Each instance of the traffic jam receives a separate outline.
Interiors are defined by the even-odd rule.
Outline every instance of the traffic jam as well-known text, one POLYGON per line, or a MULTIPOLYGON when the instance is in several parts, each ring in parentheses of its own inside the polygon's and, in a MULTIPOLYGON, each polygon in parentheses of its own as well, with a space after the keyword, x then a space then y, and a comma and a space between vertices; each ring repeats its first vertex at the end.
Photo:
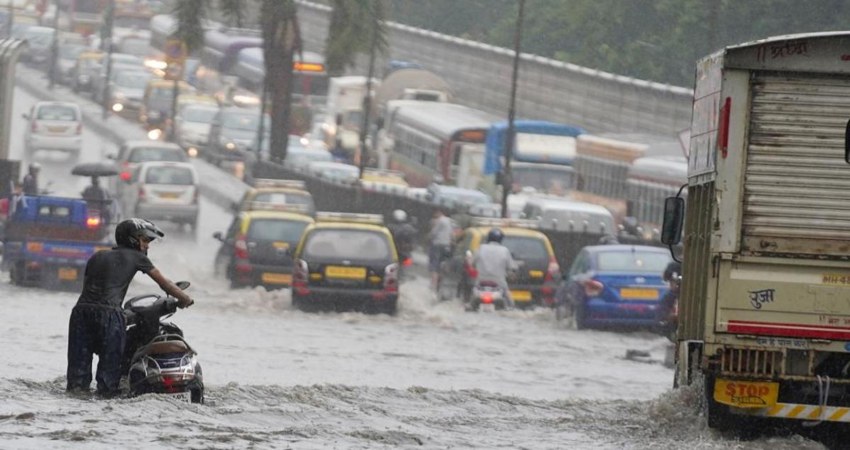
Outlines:
MULTIPOLYGON (((695 251, 685 236, 706 232, 707 217, 694 210, 716 208, 717 228, 733 223, 702 185, 689 180, 688 143, 662 135, 595 134, 577 125, 519 117, 508 125, 501 114, 462 103, 451 83, 434 69, 414 61, 386 58, 379 77, 357 75, 331 76, 321 53, 300 52, 292 69, 293 111, 284 159, 272 145, 272 121, 264 95, 263 39, 259 31, 207 23, 201 48, 191 51, 172 37, 178 19, 154 2, 118 2, 109 43, 61 5, 50 10, 71 18, 63 28, 20 12, 5 41, 14 55, 2 82, 14 96, 4 121, 11 131, 3 171, 10 182, 0 202, 3 296, 17 305, 0 340, 29 354, 0 378, 0 421, 12 423, 0 436, 18 448, 83 441, 90 445, 133 446, 126 434, 144 435, 142 446, 182 445, 214 448, 300 446, 382 447, 677 448, 688 444, 707 448, 824 448, 803 419, 838 427, 847 408, 830 398, 848 368, 831 344, 819 347, 810 372, 781 379, 778 367, 814 347, 807 334, 758 333, 762 317, 781 322, 787 286, 761 283, 775 255, 755 251, 731 258, 750 270, 745 277, 715 258, 719 276, 739 281, 747 305, 715 298, 718 317, 706 318, 701 289, 710 289, 701 254, 725 254, 703 239, 695 251), (740 434, 737 423, 783 423, 805 424, 786 437, 740 434), (695 273, 694 286, 683 287, 683 264, 695 273), (164 414, 187 419, 186 426, 162 422, 164 414), (106 434, 108 415, 118 419, 117 434, 106 434), (734 310, 763 311, 739 321, 734 310), (734 341, 719 334, 743 326, 734 341), (512 135, 510 161, 503 152, 512 135)), ((750 224, 761 221, 752 200, 742 200, 750 224)), ((764 238, 757 228, 744 228, 750 239, 764 238)), ((828 280, 841 280, 840 269, 830 268, 828 280)))

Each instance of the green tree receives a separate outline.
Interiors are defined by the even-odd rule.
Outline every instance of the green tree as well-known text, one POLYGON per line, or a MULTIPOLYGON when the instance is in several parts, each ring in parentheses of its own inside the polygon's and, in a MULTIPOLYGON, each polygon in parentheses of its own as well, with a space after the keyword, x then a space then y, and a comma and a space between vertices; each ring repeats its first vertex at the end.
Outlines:
MULTIPOLYGON (((291 110, 291 97, 294 56, 302 50, 302 44, 295 0, 259 0, 259 22, 262 32, 265 69, 265 86, 270 105, 271 128, 270 133, 271 159, 277 161, 285 159, 288 142, 291 110)), ((344 54, 334 53, 333 63, 340 67, 350 64, 355 52, 369 50, 363 43, 370 41, 373 32, 377 34, 381 43, 385 42, 383 23, 383 8, 378 0, 333 0, 334 15, 338 16, 333 35, 328 38, 327 48, 344 54), (379 26, 364 26, 362 19, 371 14, 378 18, 379 26)), ((203 24, 213 0, 182 0, 175 3, 174 13, 179 24, 174 36, 185 41, 190 52, 203 47, 203 24)), ((229 23, 240 26, 247 21, 246 14, 258 1, 219 0, 215 3, 229 23)))

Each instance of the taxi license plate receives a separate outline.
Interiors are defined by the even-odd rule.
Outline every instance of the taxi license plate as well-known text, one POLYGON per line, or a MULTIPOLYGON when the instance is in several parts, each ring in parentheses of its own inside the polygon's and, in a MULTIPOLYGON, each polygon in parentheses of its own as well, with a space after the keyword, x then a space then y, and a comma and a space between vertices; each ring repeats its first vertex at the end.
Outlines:
POLYGON ((161 192, 157 195, 162 198, 171 199, 175 199, 179 197, 178 193, 165 192, 161 192))
POLYGON ((350 267, 330 266, 325 267, 325 275, 327 278, 348 279, 365 279, 366 275, 366 268, 360 267, 350 267))
POLYGON ((779 383, 775 382, 758 382, 717 379, 715 382, 714 393, 714 400, 720 403, 731 406, 741 408, 761 408, 772 407, 777 403, 779 387, 779 383))
POLYGON ((77 269, 73 268, 58 268, 58 278, 61 280, 77 280, 77 269))
POLYGON ((620 296, 625 300, 657 300, 659 295, 658 289, 636 288, 620 288, 620 296))
POLYGON ((511 292, 511 296, 515 302, 527 302, 532 300, 532 295, 530 291, 526 291, 512 290, 511 292))
POLYGON ((262 273, 261 278, 262 282, 266 283, 275 284, 291 284, 291 274, 269 273, 262 273))
POLYGON ((47 131, 51 133, 64 133, 68 130, 66 126, 47 126, 47 131))

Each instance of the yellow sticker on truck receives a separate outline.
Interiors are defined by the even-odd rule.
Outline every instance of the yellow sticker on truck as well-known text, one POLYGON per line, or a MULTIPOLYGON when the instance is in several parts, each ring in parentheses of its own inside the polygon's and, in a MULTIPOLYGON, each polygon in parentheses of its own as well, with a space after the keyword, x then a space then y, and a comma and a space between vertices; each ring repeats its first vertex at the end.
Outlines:
POLYGON ((760 382, 717 379, 715 383, 714 392, 714 400, 720 403, 739 408, 765 408, 774 406, 777 402, 779 389, 779 382, 760 382))

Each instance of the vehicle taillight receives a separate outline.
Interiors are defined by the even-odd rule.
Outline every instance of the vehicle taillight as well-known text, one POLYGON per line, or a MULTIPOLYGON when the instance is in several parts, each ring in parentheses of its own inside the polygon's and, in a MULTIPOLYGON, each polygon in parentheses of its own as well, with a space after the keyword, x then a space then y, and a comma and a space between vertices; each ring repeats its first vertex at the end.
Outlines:
POLYGON ((36 121, 32 121, 31 124, 31 132, 35 133, 36 132, 38 131, 38 125, 36 121))
POLYGON ((554 257, 550 257, 549 263, 545 277, 543 282, 548 282, 555 281, 560 275, 560 269, 559 265, 557 261, 554 257))
POLYGON ((292 290, 299 295, 307 295, 311 291, 307 288, 309 275, 309 267, 305 260, 297 259, 293 261, 292 290))
POLYGON ((86 224, 87 228, 91 229, 95 229, 99 227, 101 223, 101 221, 99 217, 94 216, 92 217, 88 217, 86 221, 86 224))
POLYGON ((82 132, 82 123, 78 123, 78 124, 76 128, 75 134, 80 135, 82 132))
POLYGON ((488 304, 492 304, 493 302, 493 296, 492 292, 483 292, 481 295, 481 303, 488 304))
POLYGON ((583 287, 587 296, 591 297, 595 297, 601 294, 605 286, 601 282, 591 279, 589 279, 582 282, 583 287))
POLYGON ((130 172, 125 170, 120 173, 120 179, 126 182, 129 182, 131 178, 131 176, 130 172))
POLYGON ((394 292, 398 292, 398 269, 399 267, 397 263, 393 263, 386 266, 383 279, 384 291, 394 292))
POLYGON ((239 259, 248 259, 249 255, 247 242, 244 235, 241 234, 236 237, 234 245, 234 256, 239 259))

